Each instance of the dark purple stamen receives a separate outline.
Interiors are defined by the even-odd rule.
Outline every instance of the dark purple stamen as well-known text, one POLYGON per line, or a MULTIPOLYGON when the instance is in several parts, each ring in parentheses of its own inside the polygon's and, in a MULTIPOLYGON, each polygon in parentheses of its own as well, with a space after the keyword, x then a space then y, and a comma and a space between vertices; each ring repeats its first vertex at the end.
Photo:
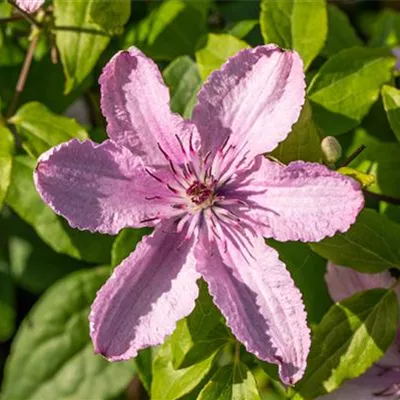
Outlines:
POLYGON ((196 205, 200 205, 201 204, 210 198, 213 192, 212 190, 203 183, 198 181, 195 181, 186 191, 187 195, 191 197, 192 202, 196 204, 196 205))

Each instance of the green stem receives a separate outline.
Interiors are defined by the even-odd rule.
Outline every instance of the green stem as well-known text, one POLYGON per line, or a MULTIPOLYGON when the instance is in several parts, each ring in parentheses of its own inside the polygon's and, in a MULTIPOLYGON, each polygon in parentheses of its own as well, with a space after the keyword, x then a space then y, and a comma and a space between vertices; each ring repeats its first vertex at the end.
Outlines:
POLYGON ((32 62, 34 54, 39 38, 39 34, 36 34, 32 39, 27 52, 22 69, 21 70, 17 84, 7 113, 7 117, 8 119, 12 117, 17 107, 20 95, 24 89, 26 81, 32 62))
POLYGON ((384 201, 391 204, 396 205, 400 205, 400 198, 397 198, 383 194, 374 193, 366 190, 363 191, 366 197, 380 201, 384 201))
POLYGON ((112 36, 108 34, 107 33, 100 30, 93 29, 89 28, 85 28, 73 26, 55 26, 50 30, 55 31, 68 31, 80 33, 85 33, 110 37, 112 36))
POLYGON ((358 156, 359 156, 361 152, 365 150, 366 146, 363 144, 352 153, 340 166, 341 167, 347 166, 348 165, 358 156))

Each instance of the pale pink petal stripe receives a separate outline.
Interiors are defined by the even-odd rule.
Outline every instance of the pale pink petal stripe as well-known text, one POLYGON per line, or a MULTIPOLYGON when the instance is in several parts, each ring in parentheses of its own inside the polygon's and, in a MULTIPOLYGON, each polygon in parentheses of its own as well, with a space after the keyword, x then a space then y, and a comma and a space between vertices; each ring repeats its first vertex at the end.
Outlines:
POLYGON ((287 384, 293 384, 301 378, 306 368, 306 360, 310 346, 310 332, 307 326, 306 317, 301 295, 285 267, 278 257, 278 253, 273 249, 266 246, 262 238, 252 239, 251 245, 245 238, 243 243, 239 244, 241 251, 237 248, 233 241, 228 240, 226 250, 209 241, 203 235, 195 253, 198 261, 197 268, 207 282, 215 303, 226 318, 227 324, 232 330, 237 339, 243 343, 248 351, 253 353, 259 358, 279 365, 281 379, 287 384))
POLYGON ((173 232, 173 222, 165 221, 157 226, 153 234, 143 239, 138 245, 135 251, 116 268, 113 274, 99 292, 92 306, 90 316, 91 335, 96 351, 112 361, 128 359, 136 356, 138 350, 150 346, 161 344, 167 335, 171 334, 175 328, 176 322, 190 313, 194 307, 198 292, 197 280, 199 276, 194 267, 195 262, 192 250, 193 240, 184 241, 185 231, 178 234, 173 232))
MULTIPOLYGON (((165 199, 171 195, 167 187, 150 176, 146 171, 141 158, 135 156, 126 148, 120 146, 108 140, 99 145, 89 141, 80 142, 74 139, 53 148, 40 156, 34 175, 36 187, 44 201, 58 214, 64 216, 72 227, 109 234, 115 234, 124 227, 137 227, 154 225, 154 221, 144 221, 151 218, 170 216, 176 212, 165 199)), ((166 170, 157 172, 158 176, 169 178, 171 174, 166 170)))
MULTIPOLYGON (((253 187, 258 187, 259 194, 252 194, 250 198, 260 205, 252 210, 255 219, 263 222, 268 226, 262 233, 267 237, 272 237, 280 241, 298 240, 308 242, 318 241, 326 237, 330 237, 339 232, 345 232, 354 223, 359 212, 365 203, 360 186, 355 180, 344 176, 319 164, 299 161, 291 163, 286 167, 265 159, 263 165, 252 183, 253 187)), ((246 188, 241 189, 246 193, 246 188)))
POLYGON ((273 150, 280 141, 284 140, 290 131, 292 126, 298 119, 305 95, 305 84, 302 61, 296 52, 283 50, 274 45, 267 45, 241 51, 231 58, 218 70, 212 73, 198 95, 198 103, 193 112, 193 120, 197 126, 200 133, 204 152, 217 150, 230 134, 232 143, 240 148, 244 146, 250 157, 273 150))
POLYGON ((186 141, 195 127, 190 123, 183 120, 179 115, 171 113, 169 103, 170 98, 168 89, 164 83, 160 72, 156 64, 139 50, 133 47, 126 51, 121 51, 116 54, 105 67, 99 81, 101 88, 101 105, 102 111, 108 122, 107 132, 110 138, 114 141, 129 148, 137 156, 141 156, 146 164, 163 164, 167 161, 157 147, 159 143, 174 161, 180 161, 182 157, 180 147, 175 135, 186 141))
POLYGON ((28 13, 32 13, 36 11, 44 4, 45 0, 16 0, 16 3, 20 8, 28 13))

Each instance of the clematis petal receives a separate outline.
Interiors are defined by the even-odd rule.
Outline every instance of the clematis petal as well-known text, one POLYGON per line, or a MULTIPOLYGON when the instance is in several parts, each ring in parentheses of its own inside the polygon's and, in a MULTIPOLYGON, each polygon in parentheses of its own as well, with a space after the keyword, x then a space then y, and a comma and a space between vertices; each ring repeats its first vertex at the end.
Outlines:
POLYGON ((318 397, 317 400, 398 400, 400 393, 400 372, 393 370, 387 370, 377 367, 373 367, 357 379, 350 380, 345 382, 340 388, 325 396, 318 397))
MULTIPOLYGON (((252 186, 258 186, 258 191, 250 194, 252 202, 257 204, 252 211, 255 217, 269 227, 264 229, 263 233, 265 237, 272 237, 280 241, 296 240, 305 241, 318 241, 326 237, 332 236, 338 232, 345 232, 355 221, 357 216, 364 204, 364 200, 360 186, 356 181, 329 169, 321 164, 298 161, 291 163, 286 167, 265 159, 261 167, 253 177, 252 186)), ((247 189, 243 186, 242 193, 246 194, 247 189)))
POLYGON ((174 233, 172 221, 165 221, 157 226, 153 234, 143 239, 138 245, 135 251, 116 268, 113 274, 99 292, 92 306, 90 316, 91 335, 96 351, 112 361, 128 359, 136 356, 138 350, 150 346, 157 345, 163 342, 165 336, 172 333, 178 320, 188 315, 194 307, 198 292, 196 281, 199 276, 194 267, 195 263, 192 249, 193 239, 184 241, 185 233, 174 233))
POLYGON ((107 131, 110 138, 119 144, 127 147, 137 156, 141 156, 147 164, 162 164, 166 162, 164 157, 158 148, 158 143, 173 160, 179 162, 183 156, 175 135, 179 135, 182 140, 187 140, 195 126, 170 111, 169 102, 170 98, 168 89, 165 85, 160 72, 156 64, 139 50, 133 47, 126 51, 119 51, 105 67, 99 81, 101 88, 101 106, 103 114, 106 118, 108 123, 107 131))
POLYGON ((392 48, 392 53, 395 58, 396 56, 397 61, 395 67, 396 70, 399 71, 400 71, 400 47, 394 47, 396 48, 392 48))
MULTIPOLYGON (((124 227, 136 227, 153 225, 154 221, 146 222, 145 220, 168 216, 177 212, 165 200, 170 194, 168 188, 149 175, 146 171, 141 159, 132 155, 128 149, 117 145, 111 141, 106 141, 99 145, 89 141, 80 142, 75 139, 55 147, 41 155, 34 176, 36 187, 44 201, 57 213, 65 217, 72 227, 109 234, 115 234, 124 227)), ((168 177, 169 171, 161 171, 157 175, 162 176, 161 172, 168 177)))
POLYGON ((237 339, 243 343, 248 351, 253 353, 259 358, 279 365, 281 379, 288 384, 293 384, 301 378, 306 368, 306 360, 310 346, 310 332, 307 326, 306 317, 300 291, 296 287, 284 265, 279 259, 276 251, 265 245, 263 238, 252 239, 252 243, 243 244, 239 247, 232 240, 228 240, 226 248, 213 242, 209 242, 206 234, 200 236, 200 241, 196 249, 197 268, 207 282, 215 303, 226 318, 227 324, 232 330, 237 339))
POLYGON ((193 119, 199 130, 204 151, 217 151, 229 135, 232 144, 241 149, 245 142, 245 150, 249 152, 249 157, 273 150, 280 141, 284 140, 297 120, 305 98, 305 84, 302 61, 296 52, 283 50, 275 45, 267 45, 241 51, 231 58, 218 70, 212 73, 198 95, 198 103, 193 112, 193 119))
POLYGON ((358 292, 375 288, 390 288, 396 281, 391 275, 389 271, 387 271, 375 274, 367 274, 361 273, 353 269, 335 265, 334 263, 328 262, 328 268, 325 277, 330 295, 335 302, 340 301, 357 293, 358 292))
POLYGON ((32 13, 36 11, 44 4, 45 0, 16 0, 16 4, 23 10, 28 13, 32 13))

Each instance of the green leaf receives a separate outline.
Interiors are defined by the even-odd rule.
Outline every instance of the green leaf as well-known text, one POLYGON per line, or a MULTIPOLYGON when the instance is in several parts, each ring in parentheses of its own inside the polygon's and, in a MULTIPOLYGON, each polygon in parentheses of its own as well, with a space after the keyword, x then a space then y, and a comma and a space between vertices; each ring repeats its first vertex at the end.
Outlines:
POLYGON ((65 93, 69 93, 74 88, 82 83, 85 77, 89 74, 96 64, 101 54, 109 43, 110 37, 94 23, 90 22, 90 13, 91 3, 96 0, 76 0, 72 2, 63 0, 54 0, 54 13, 56 26, 58 27, 56 31, 56 42, 60 54, 66 80, 65 93), (60 30, 60 27, 67 27, 69 30, 60 30), (74 28, 76 31, 70 30, 74 28))
POLYGON ((338 135, 350 130, 360 124, 362 118, 366 115, 373 104, 378 99, 381 86, 390 80, 395 61, 387 49, 351 48, 342 51, 334 55, 325 63, 314 77, 308 89, 308 97, 312 104, 314 119, 325 135, 338 135))
POLYGON ((153 379, 151 389, 151 398, 157 399, 170 400, 178 399, 188 394, 196 388, 208 374, 211 370, 218 351, 215 352, 201 362, 189 367, 176 370, 172 365, 170 343, 168 339, 160 348, 157 355, 154 360, 153 365, 153 379))
POLYGON ((325 42, 327 34, 327 17, 326 4, 324 0, 316 0, 311 2, 306 0, 262 0, 260 18, 261 30, 265 43, 275 43, 284 48, 295 49, 303 59, 305 71, 313 60, 320 52, 325 42))
POLYGON ((176 369, 185 368, 198 363, 206 359, 217 350, 229 342, 231 337, 226 327, 221 321, 222 317, 218 309, 214 306, 213 301, 207 290, 207 286, 203 280, 200 284, 200 293, 193 311, 189 316, 179 321, 175 330, 170 339, 173 367, 176 369))
POLYGON ((384 46, 393 47, 399 43, 400 43, 400 13, 393 10, 388 9, 384 9, 379 16, 377 20, 373 25, 372 36, 370 40, 369 45, 373 47, 377 47, 384 46))
POLYGON ((380 213, 384 215, 389 219, 394 222, 400 224, 400 206, 398 205, 391 204, 381 201, 380 201, 379 205, 379 209, 380 213))
POLYGON ((73 138, 77 138, 81 140, 88 139, 88 133, 73 119, 55 114, 42 104, 37 102, 30 102, 21 107, 17 112, 9 121, 17 126, 18 132, 23 136, 23 146, 32 157, 36 159, 39 155, 54 146, 73 138))
POLYGON ((375 273, 383 271, 392 267, 400 269, 400 225, 392 222, 382 215, 371 209, 364 209, 359 215, 355 224, 354 223, 346 233, 337 233, 334 237, 325 239, 318 243, 311 243, 310 245, 313 251, 336 264, 353 268, 362 272, 375 273))
POLYGON ((191 58, 187 56, 176 58, 163 72, 163 77, 170 90, 171 96, 170 104, 172 111, 179 113, 186 118, 190 118, 192 113, 193 108, 197 99, 197 94, 202 82, 197 65, 191 58))
POLYGON ((400 90, 394 87, 389 86, 385 85, 382 89, 382 96, 384 104, 385 111, 386 111, 389 122, 392 129, 396 135, 397 138, 400 142, 400 90))
POLYGON ((376 176, 375 182, 368 187, 368 191, 375 193, 396 197, 400 197, 400 186, 398 183, 400 179, 400 143, 387 143, 376 140, 374 137, 366 133, 365 129, 358 128, 353 136, 353 143, 346 152, 347 156, 362 144, 366 145, 366 149, 353 161, 348 165, 351 167, 365 173, 376 176))
POLYGON ((375 289, 359 293, 334 305, 325 316, 314 332, 306 373, 303 378, 295 387, 296 393, 291 400, 312 400, 339 387, 343 381, 357 377, 363 373, 384 355, 396 336, 398 325, 399 309, 397 297, 394 292, 383 289, 375 289))
POLYGON ((91 20, 103 29, 111 34, 121 34, 123 31, 123 27, 129 20, 131 12, 131 0, 95 0, 91 2, 89 11, 91 20))
POLYGON ((41 199, 34 186, 33 179, 34 161, 25 156, 17 156, 14 160, 12 172, 12 179, 5 202, 25 221, 33 227, 41 239, 53 249, 57 252, 66 254, 75 258, 97 263, 109 263, 111 245, 114 238, 106 235, 94 234, 70 228, 66 221, 56 215, 41 199))
POLYGON ((9 273, 9 266, 0 254, 0 343, 5 341, 9 339, 12 335, 14 331, 15 327, 16 319, 16 310, 15 308, 16 304, 15 293, 14 285, 11 277, 9 273))
POLYGON ((136 246, 141 240, 144 236, 149 234, 153 231, 149 228, 136 229, 126 228, 119 233, 113 244, 111 252, 111 267, 113 268, 118 265, 135 250, 136 246))
POLYGON ((12 159, 14 151, 14 138, 11 132, 4 126, 0 125, 0 211, 1 209, 8 190, 11 181, 12 163, 12 159))
POLYGON ((255 19, 251 19, 249 20, 242 20, 235 24, 227 33, 239 39, 244 39, 259 23, 259 21, 255 19))
POLYGON ((8 252, 9 264, 9 273, 14 281, 19 286, 32 293, 37 294, 42 292, 58 280, 68 274, 78 269, 87 267, 87 264, 67 256, 55 252, 41 240, 32 228, 14 214, 4 212, 0 220, 1 228, 6 234, 2 237, 6 242, 8 252))
POLYGON ((328 4, 327 8, 328 14, 328 34, 322 54, 327 57, 329 57, 345 49, 357 46, 362 46, 363 44, 349 20, 346 14, 333 4, 328 4))
POLYGON ((205 386, 198 396, 198 400, 257 400, 261 399, 258 391, 256 382, 251 372, 246 365, 240 362, 227 365, 218 370, 218 371, 205 386))
POLYGON ((196 52, 196 59, 201 77, 204 81, 211 72, 219 68, 227 59, 235 54, 236 54, 239 50, 250 47, 246 42, 242 41, 231 35, 225 34, 209 34, 201 40, 198 46, 198 50, 196 52))
POLYGON ((112 399, 124 390, 134 375, 134 367, 132 362, 110 363, 101 356, 93 354, 93 345, 90 339, 88 319, 89 308, 97 292, 108 276, 108 268, 98 268, 96 269, 79 271, 58 282, 45 293, 24 320, 12 345, 12 350, 6 366, 3 393, 5 398, 14 400, 71 399, 112 399))
POLYGON ((146 391, 150 394, 152 378, 152 348, 149 347, 138 352, 138 354, 134 360, 136 367, 137 372, 139 376, 141 382, 146 391))
POLYGON ((300 289, 307 312, 307 316, 309 323, 314 324, 319 322, 332 304, 332 301, 328 292, 324 277, 326 270, 326 260, 314 253, 307 244, 299 242, 279 242, 272 239, 267 240, 268 245, 274 248, 278 251, 280 260, 284 262, 297 286, 300 289))
POLYGON ((285 140, 278 145, 278 147, 270 154, 286 164, 292 161, 299 160, 318 162, 322 160, 322 154, 318 129, 313 120, 311 107, 307 101, 302 110, 298 121, 293 126, 291 132, 285 140))
POLYGON ((154 10, 143 20, 129 32, 125 40, 125 46, 129 46, 134 45, 140 48, 150 57, 157 60, 166 60, 171 61, 180 56, 185 55, 193 55, 198 41, 201 37, 207 33, 206 24, 206 13, 210 3, 207 1, 201 2, 197 2, 178 0, 167 0, 154 10))

